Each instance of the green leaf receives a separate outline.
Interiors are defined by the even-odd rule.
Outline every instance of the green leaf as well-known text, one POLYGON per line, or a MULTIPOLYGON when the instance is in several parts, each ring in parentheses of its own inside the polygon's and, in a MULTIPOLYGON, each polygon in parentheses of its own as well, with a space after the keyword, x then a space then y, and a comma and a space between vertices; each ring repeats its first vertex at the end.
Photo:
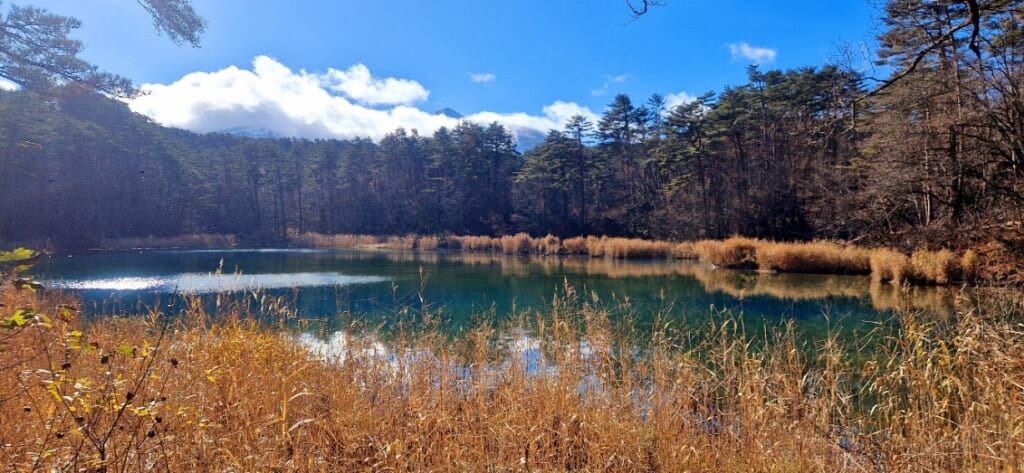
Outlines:
POLYGON ((4 328, 10 328, 23 327, 33 320, 35 313, 30 309, 17 309, 9 318, 0 321, 4 328))
POLYGON ((66 322, 70 322, 74 320, 76 311, 78 310, 74 307, 66 304, 61 304, 59 307, 59 317, 66 322))
POLYGON ((135 351, 133 347, 126 345, 119 345, 115 350, 119 353, 123 354, 127 357, 133 357, 135 351))
POLYGON ((13 267, 13 272, 23 272, 31 268, 43 254, 42 252, 21 247, 8 251, 0 251, 0 271, 8 267, 13 267))
POLYGON ((24 278, 14 279, 14 286, 19 290, 28 290, 33 293, 35 293, 44 288, 42 284, 36 281, 29 279, 24 278))
POLYGON ((19 247, 11 251, 0 251, 0 263, 4 263, 8 264, 15 263, 28 263, 33 262, 43 255, 41 252, 21 247, 19 247))

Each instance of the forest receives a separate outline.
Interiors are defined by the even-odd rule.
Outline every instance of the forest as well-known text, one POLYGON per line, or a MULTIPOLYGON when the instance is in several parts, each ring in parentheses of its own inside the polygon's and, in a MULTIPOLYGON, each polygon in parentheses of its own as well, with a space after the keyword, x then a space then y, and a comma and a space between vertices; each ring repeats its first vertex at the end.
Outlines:
POLYGON ((0 241, 37 241, 50 248, 89 248, 104 239, 201 233, 234 234, 249 244, 279 243, 301 233, 418 234, 463 234, 602 235, 681 240, 743 236, 790 241, 831 239, 907 248, 949 246, 962 248, 1016 232, 1024 209, 1021 161, 1024 145, 1024 8, 1016 1, 989 1, 977 12, 966 2, 926 2, 895 0, 886 4, 877 63, 893 73, 883 81, 838 63, 783 70, 747 69, 747 83, 728 86, 671 109, 658 93, 646 99, 616 95, 595 124, 577 115, 561 130, 551 130, 539 145, 520 154, 512 133, 499 124, 464 122, 448 130, 395 130, 380 140, 311 140, 194 133, 159 126, 117 100, 75 83, 0 93, 0 241))

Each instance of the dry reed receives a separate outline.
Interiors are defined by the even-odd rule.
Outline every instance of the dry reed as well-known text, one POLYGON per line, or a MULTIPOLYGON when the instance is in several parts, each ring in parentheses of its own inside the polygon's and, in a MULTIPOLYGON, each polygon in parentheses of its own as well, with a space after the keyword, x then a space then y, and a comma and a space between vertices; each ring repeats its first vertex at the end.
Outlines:
POLYGON ((436 250, 441 248, 458 251, 518 255, 574 255, 616 259, 697 259, 721 268, 736 269, 757 269, 776 272, 830 274, 872 274, 873 280, 928 285, 943 285, 976 279, 980 265, 978 254, 970 250, 959 256, 948 250, 915 252, 911 257, 892 249, 882 248, 870 250, 836 242, 816 241, 801 243, 783 243, 740 237, 718 240, 673 243, 664 241, 598 236, 575 237, 563 239, 550 235, 536 239, 525 233, 498 237, 482 236, 451 236, 443 238, 411 235, 399 237, 382 237, 362 235, 324 235, 309 233, 293 237, 292 245, 322 248, 370 248, 436 250))
POLYGON ((695 248, 701 260, 722 268, 752 269, 757 267, 756 251, 758 246, 764 242, 757 240, 740 237, 733 237, 723 241, 713 240, 704 240, 696 242, 695 248))
POLYGON ((760 269, 784 272, 829 274, 866 274, 870 272, 870 263, 869 252, 865 249, 823 241, 816 241, 807 243, 788 243, 760 242, 756 247, 756 259, 760 269))
MULTIPOLYGON (((92 324, 55 320, 52 327, 32 325, 4 333, 5 350, 0 355, 0 460, 6 470, 203 471, 455 471, 1018 471, 1024 463, 1024 444, 1016 440, 1024 429, 1024 338, 1017 305, 1001 311, 966 307, 942 325, 921 320, 911 312, 900 316, 898 329, 865 354, 830 337, 802 350, 791 324, 777 327, 758 343, 729 315, 712 317, 698 339, 678 339, 691 328, 653 333, 640 348, 635 338, 615 332, 607 314, 580 302, 568 287, 545 312, 526 322, 524 331, 478 328, 451 342, 435 332, 401 335, 386 344, 369 334, 340 333, 332 337, 329 353, 295 336, 249 322, 235 305, 224 314, 207 314, 195 303, 182 318, 105 319, 92 324)), ((0 300, 52 310, 48 303, 5 288, 0 300)))

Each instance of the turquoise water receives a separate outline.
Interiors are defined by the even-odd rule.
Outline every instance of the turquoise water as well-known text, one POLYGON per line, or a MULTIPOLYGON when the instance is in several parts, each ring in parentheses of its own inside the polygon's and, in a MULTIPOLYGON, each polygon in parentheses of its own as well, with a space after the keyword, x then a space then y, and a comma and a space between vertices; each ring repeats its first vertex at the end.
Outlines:
POLYGON ((109 251, 49 257, 36 266, 36 276, 48 286, 69 291, 81 298, 83 311, 94 316, 140 313, 155 308, 172 313, 182 307, 181 295, 194 295, 210 302, 219 294, 278 298, 293 310, 296 318, 330 321, 359 319, 383 324, 427 310, 438 315, 447 329, 458 330, 483 319, 497 320, 549 308, 553 297, 571 287, 578 295, 577 300, 608 309, 613 318, 627 318, 634 324, 647 325, 657 314, 662 318, 678 318, 695 321, 726 309, 756 325, 760 320, 771 325, 792 318, 804 332, 816 332, 843 326, 866 329, 889 318, 891 306, 906 299, 898 294, 881 293, 863 276, 781 275, 721 270, 693 261, 619 261, 574 257, 529 258, 500 255, 433 252, 343 251, 282 249, 278 250, 169 250, 109 251))

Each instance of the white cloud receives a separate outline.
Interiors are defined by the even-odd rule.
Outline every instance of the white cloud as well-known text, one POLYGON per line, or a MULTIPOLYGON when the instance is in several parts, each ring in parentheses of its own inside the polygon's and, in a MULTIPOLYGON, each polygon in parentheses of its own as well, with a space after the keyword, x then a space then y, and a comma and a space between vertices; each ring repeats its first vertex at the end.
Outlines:
POLYGON ((631 79, 632 74, 628 73, 627 74, 623 74, 615 76, 609 76, 608 81, 612 83, 625 83, 630 77, 631 79))
POLYGON ((471 82, 478 83, 488 83, 496 81, 496 75, 492 73, 481 73, 468 73, 469 78, 471 82))
POLYGON ((610 90, 612 84, 623 84, 633 77, 633 73, 628 73, 612 76, 607 76, 605 81, 600 88, 592 90, 591 93, 593 96, 598 97, 607 95, 610 90))
POLYGON ((362 64, 357 64, 344 71, 331 68, 321 78, 324 86, 360 103, 368 105, 408 105, 426 100, 430 93, 420 84, 414 80, 392 78, 378 79, 372 77, 368 68, 362 64))
POLYGON ((733 43, 727 45, 730 51, 733 60, 745 59, 757 64, 765 64, 773 62, 777 56, 777 52, 775 49, 752 46, 745 42, 733 43))
POLYGON ((0 90, 7 91, 14 91, 20 89, 19 85, 4 78, 0 78, 0 90))
MULTIPOLYGON (((306 138, 328 138, 349 139, 359 137, 378 139, 397 128, 415 129, 428 136, 441 126, 455 127, 459 120, 442 115, 431 114, 408 104, 402 104, 381 108, 373 108, 353 97, 353 89, 339 90, 338 74, 330 72, 321 76, 300 70, 296 72, 267 56, 258 56, 253 60, 252 71, 232 66, 213 72, 193 72, 170 84, 145 84, 141 87, 145 94, 129 101, 130 108, 164 125, 205 133, 240 128, 269 130, 283 136, 306 138)), ((498 121, 515 134, 530 132, 546 133, 550 129, 562 129, 571 115, 580 114, 596 122, 600 118, 587 108, 574 103, 558 101, 543 108, 542 114, 481 112, 466 116, 465 120, 483 124, 498 121)), ((363 81, 360 77, 372 77, 364 66, 358 65, 348 69, 349 83, 415 83, 411 80, 394 79, 363 81)), ((429 92, 424 89, 421 95, 425 97, 429 92)))
POLYGON ((680 105, 692 102, 697 98, 691 95, 684 91, 674 94, 670 94, 665 97, 666 110, 671 110, 680 105))
POLYGON ((595 124, 600 121, 601 117, 586 107, 581 106, 573 102, 556 101, 556 102, 543 108, 544 115, 558 125, 548 128, 562 129, 567 122, 575 115, 580 115, 595 124))

